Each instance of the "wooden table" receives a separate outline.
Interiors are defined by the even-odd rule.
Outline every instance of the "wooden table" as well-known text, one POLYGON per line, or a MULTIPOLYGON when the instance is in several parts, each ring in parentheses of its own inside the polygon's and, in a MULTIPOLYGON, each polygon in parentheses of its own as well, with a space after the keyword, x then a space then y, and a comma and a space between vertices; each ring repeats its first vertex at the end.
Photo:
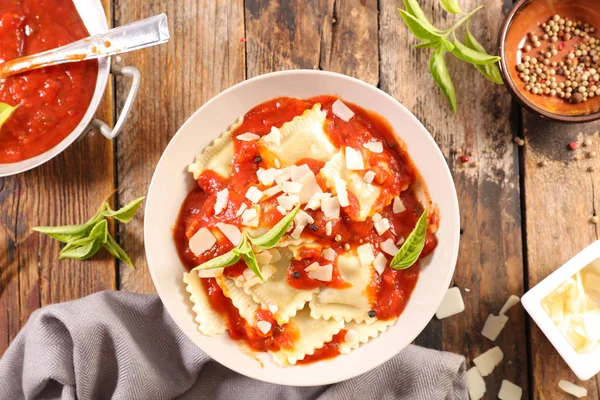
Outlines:
MULTIPOLYGON (((494 344, 479 334, 488 314, 497 313, 510 294, 520 295, 598 237, 600 227, 589 223, 590 217, 600 209, 600 180, 597 172, 588 172, 589 167, 600 169, 599 159, 572 160, 574 153, 566 149, 567 143, 593 137, 593 149, 600 153, 599 123, 575 126, 546 122, 518 108, 504 88, 484 80, 473 67, 447 57, 459 97, 458 115, 454 116, 428 73, 428 50, 415 50, 416 39, 408 33, 398 14, 399 0, 228 0, 171 1, 103 0, 110 22, 117 26, 161 12, 168 13, 172 37, 169 44, 124 56, 124 64, 139 67, 143 77, 140 93, 124 131, 113 143, 96 134, 88 136, 45 165, 27 173, 0 180, 0 311, 0 355, 8 346, 33 311, 48 304, 74 299, 102 290, 123 290, 148 293, 155 292, 144 257, 142 215, 129 224, 115 227, 119 241, 132 257, 138 269, 133 270, 103 253, 88 261, 57 261, 59 243, 30 230, 31 226, 66 224, 88 220, 104 197, 117 188, 124 189, 114 199, 120 205, 146 193, 154 168, 166 144, 190 114, 217 93, 242 80, 273 71, 298 68, 331 70, 351 75, 381 88, 407 106, 427 127, 444 153, 454 177, 461 209, 462 240, 453 284, 464 289, 465 313, 439 322, 435 317, 415 343, 465 355, 470 366, 473 358, 497 344, 503 349, 506 358, 487 379, 487 398, 494 399, 504 378, 524 388, 524 398, 550 399, 567 397, 557 392, 558 379, 577 379, 520 306, 509 311, 510 322, 494 344), (458 157, 472 151, 479 165, 462 164, 458 157), (515 135, 526 139, 524 148, 512 143, 515 135)), ((474 19, 470 27, 490 51, 494 51, 503 14, 511 7, 508 2, 485 2, 485 7, 474 19)), ((110 122, 123 105, 129 82, 118 79, 108 89, 99 115, 110 122)), ((422 1, 426 13, 440 26, 454 20, 433 1, 422 1)), ((600 394, 600 377, 584 383, 592 399, 600 394)), ((473 9, 478 1, 461 0, 462 9, 473 9)))

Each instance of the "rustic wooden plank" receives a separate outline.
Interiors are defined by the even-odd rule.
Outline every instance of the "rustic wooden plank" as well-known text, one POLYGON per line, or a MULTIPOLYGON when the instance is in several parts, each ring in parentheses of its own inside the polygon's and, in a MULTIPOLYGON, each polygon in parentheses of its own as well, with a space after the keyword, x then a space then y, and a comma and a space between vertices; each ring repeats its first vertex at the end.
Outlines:
MULTIPOLYGON (((115 0, 115 24, 121 25, 165 11, 168 15, 171 38, 169 44, 129 54, 123 57, 125 65, 137 66, 142 75, 141 89, 132 113, 118 141, 117 162, 118 184, 120 188, 129 188, 119 198, 119 203, 124 204, 136 197, 146 193, 155 165, 168 142, 180 126, 199 106, 224 89, 244 79, 244 27, 243 0, 220 1, 208 0, 175 2, 166 0, 150 2, 143 0, 115 0)), ((128 224, 119 226, 120 242, 132 258, 137 267, 134 271, 124 264, 120 268, 120 287, 129 291, 142 292, 155 292, 144 256, 142 218, 137 218, 128 224)), ((129 82, 119 79, 117 83, 117 111, 121 108, 128 92, 129 82)))
MULTIPOLYGON (((417 42, 402 21, 397 11, 398 1, 381 0, 379 8, 380 78, 380 87, 395 97, 417 116, 431 133, 447 159, 454 178, 460 204, 462 235, 458 261, 453 284, 461 288, 466 308, 463 314, 440 321, 434 318, 417 340, 417 344, 454 352, 465 355, 470 367, 473 358, 498 344, 506 356, 504 360, 486 380, 487 388, 486 398, 496 398, 503 378, 521 386, 527 394, 527 359, 524 311, 517 306, 509 312, 510 322, 494 344, 479 334, 489 313, 497 313, 510 294, 522 295, 523 291, 522 241, 518 165, 518 152, 513 144, 509 114, 511 99, 504 88, 484 80, 473 67, 446 56, 459 99, 458 114, 453 115, 444 97, 434 83, 428 71, 429 50, 420 50, 412 48, 417 42), (472 151, 478 165, 460 163, 459 156, 472 151)), ((484 9, 474 17, 470 28, 489 51, 494 49, 503 10, 503 2, 487 2, 484 9)), ((437 2, 421 2, 425 12, 438 27, 448 26, 458 18, 444 13, 437 2)), ((473 0, 459 2, 464 10, 471 10, 480 4, 473 0)))
MULTIPOLYGON (((0 355, 4 351, 34 310, 47 304, 79 298, 100 290, 116 289, 115 261, 105 253, 101 253, 91 261, 58 261, 59 243, 45 236, 29 230, 35 225, 57 225, 82 222, 95 213, 98 206, 114 189, 113 160, 112 143, 99 134, 91 134, 75 143, 53 160, 34 170, 14 177, 0 178, 0 307, 4 315, 0 320, 0 355)), ((113 112, 112 87, 110 82, 97 115, 111 125, 113 112)), ((102 0, 110 22, 110 0, 102 0)))
MULTIPOLYGON (((599 178, 600 162, 598 158, 587 158, 586 154, 592 151, 600 153, 599 123, 576 125, 557 124, 542 120, 525 111, 523 121, 526 143, 524 154, 524 192, 525 196, 528 279, 529 287, 532 287, 589 244, 599 238, 600 226, 590 224, 590 217, 600 213, 600 182, 599 178), (587 137, 593 141, 592 147, 581 147, 575 151, 566 150, 569 142, 575 141, 581 144, 587 137), (575 161, 574 156, 581 156, 581 161, 575 161), (595 169, 590 173, 589 168, 595 169)), ((588 388, 588 398, 600 398, 600 378, 596 377, 584 383, 577 379, 537 326, 531 321, 532 386, 535 399, 551 398, 559 379, 567 379, 588 388)))

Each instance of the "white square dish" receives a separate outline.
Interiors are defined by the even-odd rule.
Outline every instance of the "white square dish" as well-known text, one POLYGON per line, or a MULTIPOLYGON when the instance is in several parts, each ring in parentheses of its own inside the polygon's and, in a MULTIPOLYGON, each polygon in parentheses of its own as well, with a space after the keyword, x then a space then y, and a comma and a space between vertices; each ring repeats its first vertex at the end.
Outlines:
POLYGON ((543 308, 541 303, 543 299, 565 281, 592 263, 600 264, 600 241, 596 241, 587 247, 527 292, 521 299, 523 306, 578 378, 583 381, 588 380, 600 372, 600 346, 590 353, 577 353, 543 308))

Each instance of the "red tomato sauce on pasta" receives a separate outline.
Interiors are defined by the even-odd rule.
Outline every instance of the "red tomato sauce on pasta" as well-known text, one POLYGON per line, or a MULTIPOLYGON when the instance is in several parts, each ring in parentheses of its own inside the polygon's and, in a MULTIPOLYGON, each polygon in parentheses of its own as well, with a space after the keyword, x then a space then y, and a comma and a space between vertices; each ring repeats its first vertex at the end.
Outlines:
MULTIPOLYGON (((374 139, 384 142, 384 152, 372 153, 365 163, 365 168, 375 173, 374 182, 382 188, 376 211, 389 220, 392 227, 381 235, 377 233, 370 218, 365 221, 355 221, 350 217, 358 213, 358 199, 349 191, 350 206, 342 207, 340 218, 332 221, 331 235, 325 233, 326 218, 321 210, 308 211, 315 221, 302 232, 302 238, 310 238, 323 247, 330 247, 339 254, 368 242, 377 247, 383 241, 397 237, 406 237, 413 229, 424 208, 418 198, 413 185, 418 178, 418 174, 403 145, 398 143, 390 126, 381 116, 345 102, 356 115, 347 123, 337 117, 330 111, 336 96, 320 96, 308 99, 277 98, 259 105, 246 114, 242 123, 233 133, 232 137, 249 131, 261 136, 269 133, 272 126, 279 127, 318 103, 327 113, 325 131, 336 148, 348 146, 357 148, 374 139), (395 214, 389 201, 397 195, 402 199, 406 211, 395 214)), ((231 176, 226 179, 212 171, 206 170, 197 178, 197 186, 188 195, 181 208, 174 230, 174 238, 180 258, 188 270, 230 250, 233 246, 228 240, 218 241, 214 247, 197 257, 189 248, 188 241, 201 227, 215 226, 218 221, 241 226, 241 219, 237 212, 246 200, 244 194, 250 186, 260 186, 256 173, 259 168, 267 168, 261 158, 257 141, 245 142, 234 139, 234 153, 231 176), (215 193, 225 188, 229 188, 229 199, 226 209, 217 216, 214 215, 215 193)), ((213 278, 205 278, 204 283, 212 307, 227 319, 231 338, 245 342, 251 349, 264 351, 293 346, 297 334, 291 322, 279 327, 270 312, 260 310, 256 319, 270 321, 276 328, 266 335, 246 323, 213 278)), ((420 267, 418 262, 406 270, 385 269, 384 273, 375 277, 367 290, 376 318, 384 320, 394 318, 401 314, 418 280, 420 267)), ((351 285, 343 279, 334 263, 331 282, 324 282, 310 278, 304 268, 315 262, 323 265, 331 262, 322 258, 321 251, 307 246, 298 250, 287 271, 286 283, 295 288, 308 290, 320 287, 345 288, 351 285)), ((339 354, 339 345, 344 339, 346 330, 342 330, 332 340, 298 363, 304 364, 334 357, 339 354)), ((284 217, 276 209, 275 197, 262 202, 261 227, 271 227, 284 217)), ((429 229, 421 258, 431 253, 437 245, 437 237, 429 229)), ((241 261, 223 271, 226 276, 238 276, 246 269, 245 262, 241 261)), ((316 175, 325 163, 314 159, 302 159, 296 165, 307 164, 316 175)), ((439 216, 435 210, 429 214, 429 225, 439 225, 439 216)), ((316 181, 326 191, 325 182, 316 181)))
MULTIPOLYGON (((19 106, 0 129, 0 163, 12 163, 36 156, 55 146, 71 133, 81 120, 86 112, 94 93, 98 71, 98 63, 94 60, 48 67, 9 77, 0 81, 0 102, 19 106)), ((72 1, 68 0, 0 0, 0 63, 61 46, 85 37, 89 35, 72 1)))

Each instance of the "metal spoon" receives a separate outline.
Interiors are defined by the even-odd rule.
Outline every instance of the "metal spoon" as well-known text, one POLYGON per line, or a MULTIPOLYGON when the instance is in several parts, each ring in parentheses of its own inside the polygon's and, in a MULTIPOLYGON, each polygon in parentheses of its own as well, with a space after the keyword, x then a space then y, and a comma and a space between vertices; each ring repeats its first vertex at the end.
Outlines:
POLYGON ((168 41, 170 37, 168 29, 167 17, 164 13, 109 30, 104 33, 88 37, 60 47, 39 53, 11 60, 0 65, 0 79, 16 74, 48 66, 93 59, 123 53, 164 43, 168 41))

